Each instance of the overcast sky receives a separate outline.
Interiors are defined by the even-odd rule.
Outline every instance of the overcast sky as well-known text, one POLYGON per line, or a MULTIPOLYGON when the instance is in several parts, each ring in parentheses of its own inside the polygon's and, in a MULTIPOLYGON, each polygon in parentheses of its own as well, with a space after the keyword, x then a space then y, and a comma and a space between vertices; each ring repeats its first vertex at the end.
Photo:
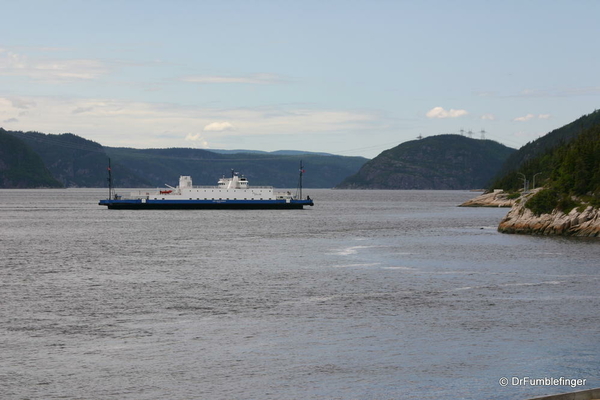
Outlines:
POLYGON ((472 130, 474 138, 484 136, 516 148, 597 108, 600 103, 600 1, 326 1, 124 1, 30 1, 0 1, 0 126, 6 129, 52 133, 70 132, 108 146, 276 150, 293 149, 372 157, 384 150, 417 137, 472 130))

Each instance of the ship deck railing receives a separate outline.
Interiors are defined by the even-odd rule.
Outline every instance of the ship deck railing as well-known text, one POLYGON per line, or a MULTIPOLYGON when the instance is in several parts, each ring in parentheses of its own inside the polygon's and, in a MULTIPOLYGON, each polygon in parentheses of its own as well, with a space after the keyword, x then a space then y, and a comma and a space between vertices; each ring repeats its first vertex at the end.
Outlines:
MULTIPOLYGON (((197 189, 228 189, 222 187, 207 185, 193 185, 192 188, 197 189)), ((273 189, 273 186, 248 186, 244 188, 234 188, 237 189, 273 189)))

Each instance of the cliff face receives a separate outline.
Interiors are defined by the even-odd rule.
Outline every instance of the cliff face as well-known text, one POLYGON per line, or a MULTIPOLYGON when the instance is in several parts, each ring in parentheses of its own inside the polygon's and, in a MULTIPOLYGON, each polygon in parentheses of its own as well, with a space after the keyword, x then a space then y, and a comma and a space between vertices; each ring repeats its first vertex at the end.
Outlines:
POLYGON ((574 208, 567 214, 555 209, 550 213, 537 216, 529 209, 525 206, 526 198, 522 198, 519 202, 516 203, 499 225, 498 230, 503 233, 575 236, 600 237, 600 210, 591 206, 587 206, 583 211, 578 211, 578 208, 574 208))
POLYGON ((485 187, 497 172, 504 161, 515 150, 493 141, 472 139, 457 135, 438 135, 419 140, 406 142, 394 148, 385 151, 364 165, 358 173, 347 178, 336 187, 342 189, 443 189, 447 190, 476 189, 485 187))

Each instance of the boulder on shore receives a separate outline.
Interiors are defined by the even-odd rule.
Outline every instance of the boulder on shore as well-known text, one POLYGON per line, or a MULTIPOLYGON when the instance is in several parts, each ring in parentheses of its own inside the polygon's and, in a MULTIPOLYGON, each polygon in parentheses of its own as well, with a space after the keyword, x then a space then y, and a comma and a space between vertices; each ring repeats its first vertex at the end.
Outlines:
POLYGON ((555 209, 549 214, 542 214, 537 216, 529 209, 525 205, 527 198, 522 198, 522 200, 515 204, 504 219, 499 224, 498 231, 504 233, 575 236, 600 237, 600 210, 591 206, 587 206, 582 212, 575 208, 566 214, 559 210, 555 209))
POLYGON ((461 207, 511 207, 515 204, 515 199, 508 199, 509 194, 501 190, 495 190, 492 192, 483 194, 467 201, 458 206, 461 207))

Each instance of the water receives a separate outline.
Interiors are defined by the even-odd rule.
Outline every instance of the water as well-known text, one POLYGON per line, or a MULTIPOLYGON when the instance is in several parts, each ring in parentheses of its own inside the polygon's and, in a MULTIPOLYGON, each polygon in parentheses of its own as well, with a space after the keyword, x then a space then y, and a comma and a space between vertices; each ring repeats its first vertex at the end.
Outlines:
POLYGON ((454 207, 475 194, 456 191, 306 191, 317 204, 302 211, 128 211, 108 210, 96 204, 106 190, 72 189, 64 190, 0 190, 0 360, 0 392, 3 399, 513 399, 600 387, 600 296, 598 292, 600 248, 598 240, 502 235, 495 228, 507 210, 454 207), (573 389, 567 386, 500 386, 501 377, 586 379, 586 384, 573 389))

